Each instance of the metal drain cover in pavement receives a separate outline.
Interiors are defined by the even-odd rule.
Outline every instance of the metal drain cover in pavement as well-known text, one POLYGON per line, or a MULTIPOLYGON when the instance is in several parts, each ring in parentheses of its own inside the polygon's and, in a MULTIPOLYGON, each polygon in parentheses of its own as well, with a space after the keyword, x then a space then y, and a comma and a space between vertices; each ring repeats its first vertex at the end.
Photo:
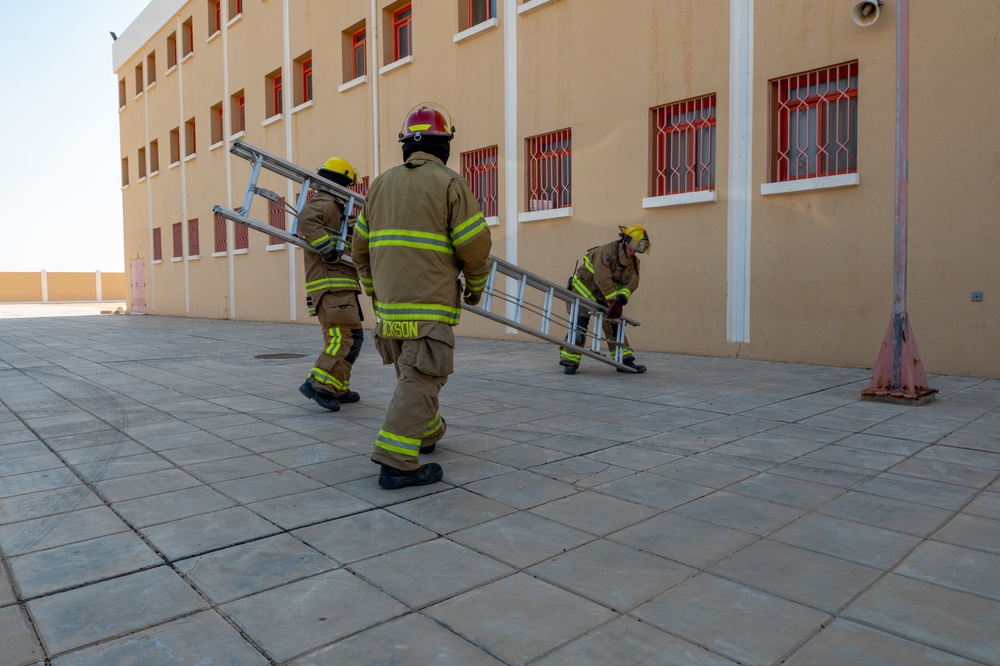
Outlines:
POLYGON ((305 356, 304 354, 294 353, 274 353, 270 354, 261 354, 254 357, 256 359, 273 360, 290 359, 301 358, 305 356))

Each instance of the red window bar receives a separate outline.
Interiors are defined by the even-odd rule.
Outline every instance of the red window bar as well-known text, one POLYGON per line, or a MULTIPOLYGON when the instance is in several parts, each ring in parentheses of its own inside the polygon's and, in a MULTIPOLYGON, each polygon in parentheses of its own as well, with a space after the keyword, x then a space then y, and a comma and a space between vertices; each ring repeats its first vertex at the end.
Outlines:
MULTIPOLYGON (((279 202, 268 201, 268 221, 271 226, 283 231, 286 230, 286 214, 285 201, 282 197, 279 202)), ((269 236, 268 245, 273 246, 283 245, 284 241, 274 236, 269 236)))
POLYGON ((772 177, 779 181, 852 173, 857 171, 857 130, 858 62, 853 62, 795 75, 772 81, 772 89, 776 103, 777 129, 774 150, 775 162, 772 166, 772 177))
POLYGON ((245 116, 245 95, 240 95, 238 99, 238 108, 239 126, 237 130, 239 132, 244 132, 246 127, 245 116))
POLYGON ((461 154, 462 175, 469 183, 473 192, 478 200, 484 216, 489 217, 494 217, 498 215, 498 165, 497 161, 498 147, 495 146, 472 151, 461 154))
MULTIPOLYGON (((367 195, 369 184, 369 179, 368 175, 357 180, 354 184, 349 186, 348 188, 364 197, 367 195)), ((355 213, 360 213, 360 210, 356 210, 355 213)))
POLYGON ((312 57, 302 62, 302 91, 303 95, 302 104, 313 99, 313 88, 312 86, 313 80, 312 64, 313 65, 312 57))
POLYGON ((527 210, 534 211, 571 207, 571 129, 565 129, 559 131, 526 139, 527 169, 527 210))
POLYGON ((177 47, 176 32, 167 37, 167 63, 168 69, 174 67, 177 63, 177 47))
POLYGON ((234 223, 234 228, 235 250, 249 250, 249 228, 242 224, 234 223))
POLYGON ((496 0, 468 0, 468 7, 469 25, 470 27, 496 17, 496 0))
POLYGON ((162 261, 162 255, 161 228, 158 227, 153 229, 153 261, 162 261))
POLYGON ((714 189, 715 181, 716 95, 711 95, 662 106, 652 109, 652 125, 654 146, 651 196, 658 196, 714 189))
POLYGON ((212 109, 213 115, 212 122, 213 120, 212 137, 213 143, 218 143, 223 141, 224 135, 224 114, 221 104, 217 107, 212 109))
POLYGON ((199 221, 197 217, 192 219, 188 220, 188 239, 189 257, 196 257, 200 255, 199 228, 199 221))
POLYGON ((193 21, 189 18, 183 27, 185 31, 184 36, 183 50, 185 56, 194 52, 194 36, 193 21))
POLYGON ((234 10, 235 10, 232 18, 243 13, 243 0, 236 0, 235 3, 234 10))
POLYGON ((273 94, 273 107, 275 115, 283 113, 283 107, 282 92, 283 88, 282 77, 280 74, 274 77, 272 82, 273 94))
POLYGON ((182 223, 173 223, 172 228, 173 252, 172 257, 177 258, 183 257, 183 232, 182 223))
POLYGON ((407 5, 393 14, 394 39, 394 61, 412 55, 412 5, 407 5))
POLYGON ((366 66, 366 29, 361 29, 352 35, 352 43, 353 65, 352 78, 357 78, 365 75, 367 71, 366 66))
POLYGON ((227 252, 227 226, 226 219, 219 214, 215 214, 214 219, 214 252, 219 253, 223 253, 227 252))
POLYGON ((222 23, 221 12, 221 0, 215 0, 214 5, 214 21, 211 32, 214 33, 221 30, 222 23))

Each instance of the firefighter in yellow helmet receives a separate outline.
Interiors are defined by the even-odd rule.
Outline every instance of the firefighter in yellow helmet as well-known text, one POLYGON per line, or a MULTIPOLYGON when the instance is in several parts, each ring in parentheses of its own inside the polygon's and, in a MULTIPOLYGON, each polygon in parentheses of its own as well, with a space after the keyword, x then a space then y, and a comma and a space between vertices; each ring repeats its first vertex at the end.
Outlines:
POLYGON ((381 465, 378 484, 385 489, 436 483, 444 474, 438 463, 421 464, 418 455, 432 453, 447 427, 438 410, 438 394, 452 372, 455 337, 453 329, 459 322, 462 298, 468 304, 478 304, 486 285, 490 266, 491 236, 485 219, 467 181, 446 166, 455 129, 446 111, 437 104, 425 103, 414 107, 407 115, 399 136, 405 163, 380 174, 372 184, 354 230, 353 251, 362 286, 372 298, 379 321, 375 329, 375 345, 384 362, 395 366, 397 384, 374 445, 372 460, 381 465), (464 275, 464 289, 457 279, 464 275))
MULTIPOLYGON (((568 287, 582 296, 598 303, 606 308, 606 317, 603 322, 603 334, 613 353, 617 347, 616 341, 618 326, 617 320, 622 316, 622 310, 639 286, 639 262, 637 254, 647 253, 650 248, 649 234, 640 224, 627 227, 619 226, 619 239, 605 245, 591 248, 585 252, 582 263, 570 279, 568 287)), ((580 364, 581 355, 563 347, 560 351, 560 363, 564 368, 565 374, 575 374, 580 364)), ((636 364, 634 355, 626 337, 623 346, 622 362, 640 373, 646 372, 646 366, 636 364)), ((580 346, 584 343, 590 320, 589 314, 577 317, 575 345, 580 346)))
MULTIPOLYGON (((298 389, 302 394, 330 411, 339 411, 341 404, 358 402, 361 396, 350 389, 351 370, 363 344, 362 314, 358 298, 361 289, 357 271, 351 260, 350 234, 346 239, 341 253, 337 248, 342 226, 343 208, 330 194, 314 189, 311 197, 298 218, 298 232, 317 252, 306 252, 304 256, 307 303, 310 314, 318 317, 323 332, 324 346, 306 380, 298 389)), ((345 159, 332 156, 317 172, 319 176, 345 187, 353 185, 356 179, 355 170, 345 159)))

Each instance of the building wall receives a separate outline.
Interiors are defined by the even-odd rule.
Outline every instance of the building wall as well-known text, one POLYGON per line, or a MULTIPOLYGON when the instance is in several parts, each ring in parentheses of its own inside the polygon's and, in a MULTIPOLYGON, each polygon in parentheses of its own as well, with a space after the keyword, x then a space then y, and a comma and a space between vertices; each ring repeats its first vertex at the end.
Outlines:
POLYGON ((107 273, 55 272, 43 271, 41 272, 8 272, 0 273, 0 302, 16 302, 121 301, 125 299, 126 283, 124 273, 107 273))
MULTIPOLYGON (((627 313, 643 323, 630 337, 635 349, 863 367, 874 364, 893 309, 895 169, 895 0, 886 0, 879 21, 862 29, 849 19, 854 0, 756 0, 745 25, 738 11, 746 2, 717 2, 638 0, 498 0, 496 22, 463 39, 463 0, 413 0, 413 59, 405 65, 385 67, 393 4, 385 0, 271 0, 251 2, 216 35, 207 36, 207 6, 199 0, 155 0, 114 46, 115 72, 127 82, 126 106, 119 111, 123 156, 129 157, 130 183, 123 188, 126 258, 147 258, 147 312, 162 314, 307 323, 301 251, 291 248, 268 249, 266 236, 251 231, 249 252, 233 253, 233 228, 229 224, 229 252, 213 256, 213 205, 240 208, 250 170, 250 163, 230 155, 230 95, 243 88, 246 95, 246 141, 310 169, 338 154, 369 179, 402 161, 396 136, 404 114, 419 101, 437 101, 447 108, 458 125, 450 165, 458 169, 460 152, 498 145, 499 217, 493 228, 494 254, 562 285, 587 248, 615 240, 618 225, 643 224, 650 232, 653 252, 642 258, 641 285, 627 313), (857 184, 770 194, 774 108, 771 80, 851 61, 858 61, 857 184), (715 188, 711 201, 643 207, 650 192, 650 109, 709 94, 716 95, 715 188), (525 138, 561 129, 572 130, 572 216, 527 211, 525 138), (195 26, 195 53, 137 97, 133 69, 153 49, 164 69, 166 40, 190 16, 195 26), (368 79, 346 88, 344 32, 362 21, 368 29, 368 79), (198 130, 197 156, 169 166, 169 132, 194 116, 198 130), (201 254, 172 260, 171 225, 198 217, 201 254), (281 119, 265 118, 265 76, 280 68, 287 92, 281 119), (313 59, 314 100, 295 106, 296 59, 310 51, 313 59), (136 151, 155 139, 160 145, 160 172, 138 180, 136 151), (226 142, 209 146, 209 109, 221 101, 226 117, 226 142), (164 261, 151 261, 151 229, 162 229, 164 261), (738 56, 742 30, 752 35, 752 61, 738 56), (378 45, 370 23, 375 5, 378 45), (744 68, 750 95, 739 87, 744 68), (508 48, 517 69, 506 69, 508 48)), ((987 351, 1000 328, 997 205, 1000 201, 1000 137, 992 111, 1000 101, 994 27, 1000 22, 1000 4, 974 0, 958 11, 944 4, 911 3, 908 311, 927 372, 1000 376, 1000 357, 987 351)), ((502 338, 512 335, 497 323, 465 314, 462 335, 502 338)), ((266 173, 258 183, 294 201, 297 189, 266 173)), ((267 220, 265 202, 257 197, 250 216, 267 220)), ((362 299, 371 326, 371 304, 362 299)))

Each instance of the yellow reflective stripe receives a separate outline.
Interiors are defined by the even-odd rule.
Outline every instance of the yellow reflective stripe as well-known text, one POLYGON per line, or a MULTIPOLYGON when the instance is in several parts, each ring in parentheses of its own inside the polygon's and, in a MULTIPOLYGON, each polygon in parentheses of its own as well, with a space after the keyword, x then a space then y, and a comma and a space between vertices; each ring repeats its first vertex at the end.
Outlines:
POLYGON ((432 435, 441 429, 443 422, 441 418, 439 413, 436 413, 434 417, 431 420, 427 428, 423 434, 423 438, 426 438, 432 435))
POLYGON ((585 297, 591 300, 596 300, 593 294, 583 283, 575 274, 572 278, 572 286, 575 291, 585 297))
POLYGON ((584 254, 584 262, 585 268, 592 274, 596 273, 594 267, 587 254, 584 254))
POLYGON ((407 303, 385 303, 378 300, 375 304, 376 315, 387 321, 434 321, 456 325, 460 317, 461 309, 439 304, 407 303))
POLYGON ((366 219, 360 214, 355 223, 354 227, 356 232, 363 238, 368 239, 369 235, 369 229, 366 219))
POLYGON ((420 440, 398 435, 385 430, 380 430, 375 443, 376 447, 402 454, 416 457, 419 453, 420 444, 420 440))
POLYGON ((333 243, 333 238, 328 235, 323 235, 315 240, 309 241, 311 246, 316 247, 326 243, 333 243))
POLYGON ((319 383, 336 388, 335 393, 341 393, 348 388, 350 382, 342 382, 323 370, 314 366, 309 376, 315 378, 319 383))
POLYGON ((340 329, 336 327, 330 327, 329 332, 331 340, 325 351, 328 355, 335 356, 337 352, 340 348, 342 343, 342 333, 340 329))
POLYGON ((406 247, 436 251, 447 254, 454 254, 454 249, 450 238, 441 234, 426 232, 420 232, 396 229, 373 231, 370 236, 370 248, 397 246, 395 247, 406 247))
POLYGON ((418 131, 422 131, 430 129, 431 124, 417 124, 408 126, 408 130, 412 132, 418 131))
POLYGON ((451 238, 452 242, 455 246, 459 246, 469 240, 476 234, 488 227, 483 214, 480 212, 475 215, 464 222, 455 227, 451 234, 451 238))
POLYGON ((480 279, 471 279, 466 276, 466 285, 474 291, 481 291, 485 286, 489 276, 485 276, 480 279))
POLYGON ((310 293, 326 290, 347 290, 360 291, 360 286, 358 281, 348 278, 331 278, 327 277, 312 281, 306 283, 306 291, 310 293))
POLYGON ((560 349, 560 358, 562 359, 571 361, 577 364, 581 361, 581 355, 560 349))

